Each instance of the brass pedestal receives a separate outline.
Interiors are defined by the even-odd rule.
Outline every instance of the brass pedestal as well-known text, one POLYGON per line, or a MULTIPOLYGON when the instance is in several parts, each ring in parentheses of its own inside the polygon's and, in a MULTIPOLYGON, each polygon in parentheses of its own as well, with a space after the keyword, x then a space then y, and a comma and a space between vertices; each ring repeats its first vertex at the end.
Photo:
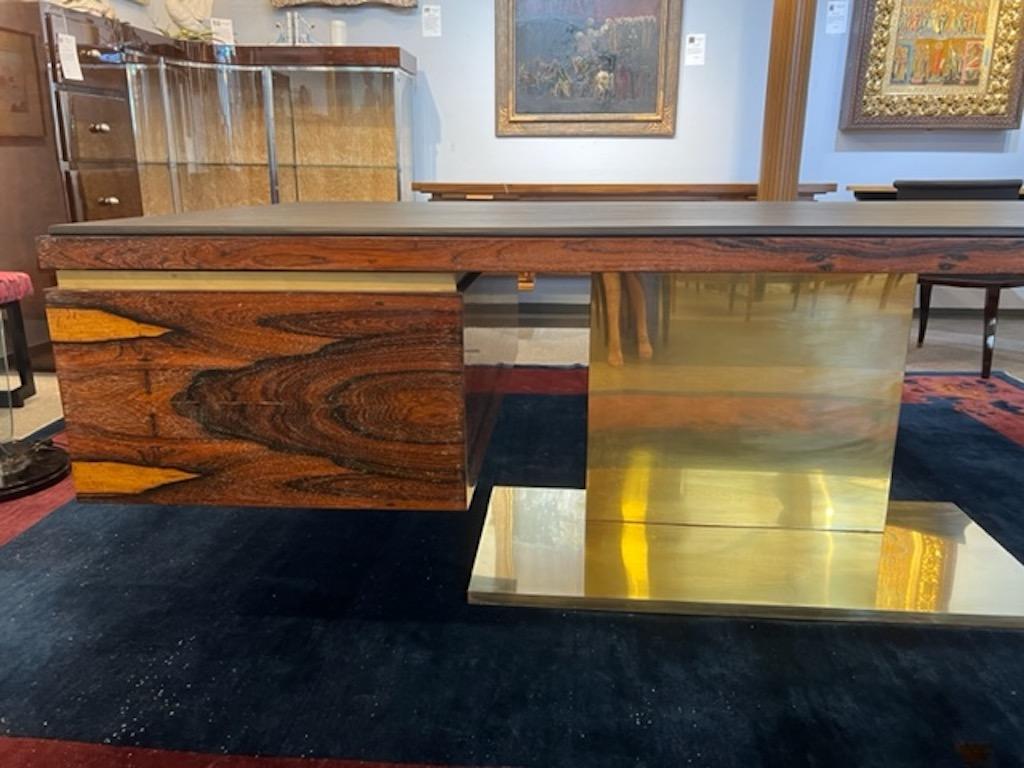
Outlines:
POLYGON ((494 487, 468 593, 473 602, 771 617, 917 621, 1024 626, 1024 568, 957 508, 947 504, 888 502, 915 280, 912 275, 612 275, 596 276, 590 359, 586 490, 494 487))

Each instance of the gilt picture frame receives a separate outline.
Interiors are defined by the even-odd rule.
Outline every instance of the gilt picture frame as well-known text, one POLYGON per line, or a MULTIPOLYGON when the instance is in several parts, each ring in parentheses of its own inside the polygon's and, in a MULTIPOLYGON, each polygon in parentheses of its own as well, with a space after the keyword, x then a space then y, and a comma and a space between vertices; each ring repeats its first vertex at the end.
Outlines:
POLYGON ((34 35, 25 32, 0 27, 0 142, 14 142, 43 139, 46 134, 39 66, 34 35))
POLYGON ((1020 126, 1024 64, 1024 0, 858 0, 849 46, 841 123, 842 130, 885 129, 1012 129, 1020 126))
POLYGON ((675 134, 680 62, 682 0, 496 0, 496 132, 498 136, 627 136, 670 137, 675 134))

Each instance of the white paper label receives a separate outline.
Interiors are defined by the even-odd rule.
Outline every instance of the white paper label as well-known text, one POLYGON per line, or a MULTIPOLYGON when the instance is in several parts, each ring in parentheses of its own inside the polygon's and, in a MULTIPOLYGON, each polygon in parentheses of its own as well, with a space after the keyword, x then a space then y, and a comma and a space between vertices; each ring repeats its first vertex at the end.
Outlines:
POLYGON ((686 34, 685 59, 685 66, 704 66, 705 62, 706 46, 706 34, 686 34))
POLYGON ((72 34, 58 33, 58 60, 65 80, 82 81, 84 79, 78 54, 76 39, 72 34))
POLYGON ((210 17, 209 21, 212 34, 212 41, 214 44, 234 46, 235 42, 233 27, 233 22, 231 19, 210 17))
POLYGON ((849 2, 847 0, 830 0, 827 4, 825 33, 829 35, 841 35, 846 33, 847 29, 849 2))
POLYGON ((422 37, 442 37, 442 13, 440 5, 423 5, 421 13, 422 27, 422 37))

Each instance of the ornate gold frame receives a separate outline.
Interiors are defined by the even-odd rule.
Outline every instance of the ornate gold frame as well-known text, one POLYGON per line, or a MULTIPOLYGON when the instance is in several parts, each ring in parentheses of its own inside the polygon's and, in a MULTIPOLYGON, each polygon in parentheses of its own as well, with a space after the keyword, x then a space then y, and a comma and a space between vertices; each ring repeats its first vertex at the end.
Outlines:
POLYGON ((515 106, 515 0, 495 0, 496 38, 496 134, 502 136, 671 136, 675 134, 681 39, 682 0, 661 0, 661 48, 659 55, 658 109, 654 113, 612 114, 597 113, 575 114, 526 115, 517 113, 515 106))
POLYGON ((928 94, 886 92, 885 81, 894 55, 890 49, 891 31, 901 0, 861 0, 858 5, 848 54, 841 129, 945 128, 962 129, 1013 129, 1020 125, 1021 98, 1024 62, 1024 0, 1001 0, 993 36, 993 54, 986 86, 981 93, 964 94, 959 87, 937 86, 928 94))

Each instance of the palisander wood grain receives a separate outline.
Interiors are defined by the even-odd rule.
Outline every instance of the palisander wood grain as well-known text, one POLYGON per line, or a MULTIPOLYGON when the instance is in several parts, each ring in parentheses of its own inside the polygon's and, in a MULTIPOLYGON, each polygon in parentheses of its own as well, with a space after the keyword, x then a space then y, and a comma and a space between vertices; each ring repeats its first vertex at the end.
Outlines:
POLYGON ((53 290, 47 295, 52 318, 71 311, 91 317, 87 329, 54 345, 79 493, 84 497, 176 504, 189 503, 337 508, 461 509, 465 507, 461 301, 457 295, 281 293, 270 298, 264 293, 115 292, 53 290), (132 328, 164 330, 131 336, 132 328))
POLYGON ((41 267, 53 269, 358 271, 401 272, 502 272, 539 271, 580 273, 605 271, 859 273, 900 272, 938 272, 969 275, 1024 270, 1024 237, 662 237, 400 237, 250 236, 42 237, 37 245, 41 267))

